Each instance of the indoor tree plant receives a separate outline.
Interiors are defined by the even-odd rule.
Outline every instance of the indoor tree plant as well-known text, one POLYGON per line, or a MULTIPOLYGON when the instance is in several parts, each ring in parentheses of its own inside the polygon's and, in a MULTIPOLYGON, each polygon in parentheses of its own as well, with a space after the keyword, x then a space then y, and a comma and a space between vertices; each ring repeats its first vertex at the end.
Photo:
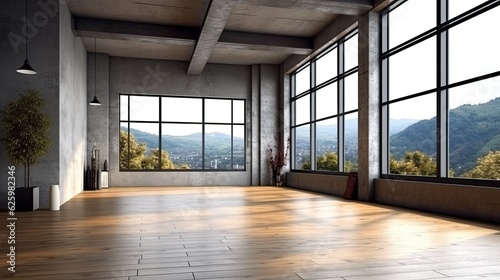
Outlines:
POLYGON ((282 175, 281 173, 284 166, 286 166, 288 154, 290 143, 290 138, 287 139, 287 145, 285 149, 284 144, 275 137, 275 142, 278 143, 274 145, 274 151, 272 147, 269 150, 269 163, 271 171, 271 185, 281 185, 282 181, 282 175))
POLYGON ((50 126, 50 121, 48 116, 43 110, 47 105, 46 101, 37 90, 29 89, 16 100, 8 104, 3 112, 2 126, 3 130, 3 136, 2 140, 6 143, 6 154, 12 164, 22 164, 24 167, 24 187, 30 188, 30 166, 38 163, 41 157, 48 153, 50 146, 49 130, 50 126))

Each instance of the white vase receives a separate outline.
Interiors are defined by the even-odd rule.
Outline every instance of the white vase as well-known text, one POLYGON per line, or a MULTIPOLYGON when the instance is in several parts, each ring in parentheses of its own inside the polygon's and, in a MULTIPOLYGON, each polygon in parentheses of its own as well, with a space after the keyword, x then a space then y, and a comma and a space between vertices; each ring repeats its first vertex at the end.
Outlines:
POLYGON ((50 210, 53 211, 59 211, 60 209, 60 192, 59 185, 51 185, 50 190, 50 210))

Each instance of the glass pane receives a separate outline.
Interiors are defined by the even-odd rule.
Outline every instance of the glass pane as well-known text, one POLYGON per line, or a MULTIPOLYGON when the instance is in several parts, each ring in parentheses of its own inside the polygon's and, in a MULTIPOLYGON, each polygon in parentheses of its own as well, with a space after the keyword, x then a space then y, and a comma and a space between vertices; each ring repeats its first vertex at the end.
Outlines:
POLYGON ((130 121, 159 121, 159 97, 145 96, 130 96, 130 121))
POLYGON ((404 3, 389 13, 389 48, 392 48, 436 26, 436 3, 439 1, 431 0, 409 0, 404 3))
POLYGON ((316 146, 317 166, 317 170, 328 171, 338 171, 337 137, 337 118, 333 118, 322 121, 316 123, 316 146))
POLYGON ((202 124, 162 124, 162 147, 164 154, 162 160, 162 169, 203 169, 202 160, 202 124))
POLYGON ((488 0, 473 0, 475 1, 467 0, 448 0, 448 5, 449 17, 450 19, 459 15, 483 3, 487 1, 488 0))
POLYGON ((458 82, 467 79, 491 73, 499 70, 500 60, 500 41, 496 35, 491 34, 497 32, 487 27, 500 26, 500 6, 449 29, 449 73, 450 83, 458 82), (468 34, 474 34, 473 38, 468 34))
POLYGON ((205 122, 218 123, 231 123, 231 100, 217 99, 205 99, 205 122))
POLYGON ((311 121, 310 120, 310 95, 305 95, 307 96, 302 97, 295 101, 296 111, 295 116, 297 125, 311 121))
POLYGON ((357 34, 349 38, 345 43, 345 48, 344 50, 345 54, 344 67, 345 71, 347 71, 357 66, 358 66, 358 36, 357 34))
POLYGON ((333 48, 335 49, 331 50, 316 61, 316 85, 319 85, 324 82, 338 75, 337 71, 338 67, 337 58, 337 48, 333 48))
POLYGON ((338 110, 337 97, 337 83, 334 83, 322 88, 316 92, 316 119, 320 119, 331 116, 336 115, 338 110))
POLYGON ((126 95, 120 95, 120 120, 128 120, 128 96, 126 95))
POLYGON ((157 169, 159 166, 159 123, 130 123, 130 169, 157 169))
POLYGON ((205 169, 231 169, 231 125, 205 125, 205 169))
POLYGON ((436 128, 436 95, 434 93, 394 103, 389 105, 389 130, 394 127, 398 127, 398 123, 405 122, 411 120, 415 122, 395 134, 389 131, 390 137, 390 174, 397 174, 426 176, 436 176, 437 172, 436 161, 436 128))
POLYGON ((162 121, 177 122, 202 122, 202 99, 194 98, 163 97, 162 98, 162 121))
POLYGON ((237 123, 244 124, 245 120, 245 101, 241 100, 233 100, 233 123, 237 123))
POLYGON ((390 57, 389 60, 389 96, 391 100, 427 90, 432 89, 436 87, 436 41, 435 36, 429 39, 424 41, 390 57))
POLYGON ((451 171, 448 176, 459 177, 490 179, 500 179, 500 173, 500 124, 500 77, 497 77, 449 89, 449 101, 450 109, 448 113, 449 119, 449 162, 451 171))
POLYGON ((344 164, 344 172, 353 172, 358 170, 358 113, 352 113, 345 115, 344 128, 345 129, 344 136, 344 157, 345 155, 344 164))
POLYGON ((358 109, 358 73, 353 73, 355 74, 350 75, 344 79, 344 89, 345 93, 344 98, 344 110, 345 112, 358 109))
POLYGON ((296 90, 295 95, 298 95, 310 89, 310 66, 307 66, 302 70, 295 75, 295 80, 296 90))
POLYGON ((242 125, 234 125, 233 128, 233 164, 232 168, 235 169, 245 169, 245 155, 244 134, 244 126, 242 125))
POLYGON ((295 128, 295 168, 300 169, 311 170, 310 151, 311 144, 310 137, 310 125, 306 125, 295 128))

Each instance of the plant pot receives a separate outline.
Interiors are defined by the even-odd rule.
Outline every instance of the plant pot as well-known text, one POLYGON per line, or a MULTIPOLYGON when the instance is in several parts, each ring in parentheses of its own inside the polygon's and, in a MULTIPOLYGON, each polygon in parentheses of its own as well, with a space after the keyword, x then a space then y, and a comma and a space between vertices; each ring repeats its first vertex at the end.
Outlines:
POLYGON ((15 202, 16 202, 15 206, 15 211, 33 211, 39 208, 39 188, 37 187, 31 187, 29 188, 16 188, 15 193, 15 202))

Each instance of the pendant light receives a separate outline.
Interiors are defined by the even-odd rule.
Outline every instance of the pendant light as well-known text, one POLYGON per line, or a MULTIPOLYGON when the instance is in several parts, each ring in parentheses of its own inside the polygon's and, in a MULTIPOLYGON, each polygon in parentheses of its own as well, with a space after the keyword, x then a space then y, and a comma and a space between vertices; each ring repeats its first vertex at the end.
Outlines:
POLYGON ((22 67, 16 70, 19 73, 24 74, 28 74, 33 75, 38 73, 30 66, 30 64, 28 58, 28 35, 27 31, 28 13, 28 0, 26 0, 25 3, 26 22, 25 29, 26 49, 26 54, 25 61, 22 67))
POLYGON ((94 38, 95 40, 95 46, 94 50, 95 64, 94 62, 95 70, 94 72, 95 76, 95 81, 94 79, 95 85, 95 93, 94 98, 89 104, 89 105, 96 106, 100 106, 101 104, 97 99, 96 95, 97 91, 97 59, 96 42, 96 38, 94 38))

